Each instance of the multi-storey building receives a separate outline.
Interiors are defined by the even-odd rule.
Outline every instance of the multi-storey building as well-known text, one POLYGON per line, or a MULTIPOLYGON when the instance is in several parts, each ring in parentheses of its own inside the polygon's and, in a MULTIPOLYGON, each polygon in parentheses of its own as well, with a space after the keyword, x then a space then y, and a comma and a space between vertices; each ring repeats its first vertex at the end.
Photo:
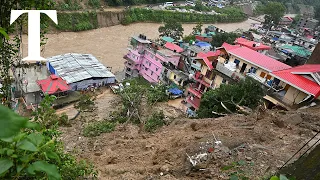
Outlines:
POLYGON ((147 38, 142 35, 132 37, 131 42, 128 48, 129 52, 123 57, 127 60, 125 63, 126 68, 125 70, 126 78, 141 76, 145 79, 152 83, 157 83, 161 81, 167 81, 171 74, 169 73, 170 69, 175 69, 178 65, 180 58, 180 53, 184 50, 178 46, 172 43, 168 42, 163 47, 159 47, 150 41, 145 39, 147 38))
POLYGON ((191 111, 197 110, 200 106, 201 97, 206 91, 215 87, 214 81, 216 77, 214 72, 213 71, 216 66, 217 59, 220 54, 220 50, 214 52, 210 51, 206 53, 202 52, 198 53, 197 55, 197 59, 194 60, 198 61, 200 64, 200 70, 196 71, 193 77, 195 81, 194 83, 190 84, 190 85, 187 89, 187 95, 188 93, 186 100, 191 111))

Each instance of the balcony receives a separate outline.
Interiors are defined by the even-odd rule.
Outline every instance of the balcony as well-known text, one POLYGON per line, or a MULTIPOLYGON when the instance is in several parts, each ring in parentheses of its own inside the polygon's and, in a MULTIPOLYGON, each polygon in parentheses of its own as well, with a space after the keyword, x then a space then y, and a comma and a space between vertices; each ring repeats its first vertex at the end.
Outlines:
POLYGON ((237 72, 231 70, 226 67, 225 67, 223 63, 217 63, 216 70, 225 75, 235 80, 238 80, 246 78, 241 74, 237 72))
POLYGON ((188 91, 196 96, 196 97, 201 98, 203 93, 203 91, 198 89, 196 88, 198 87, 196 87, 194 85, 190 86, 187 90, 188 91))
POLYGON ((196 72, 195 76, 194 74, 194 79, 198 82, 206 86, 207 87, 211 87, 212 80, 210 80, 204 76, 198 71, 199 72, 196 72))
POLYGON ((197 111, 198 110, 200 106, 200 101, 202 100, 196 97, 187 97, 186 99, 187 103, 194 107, 197 111))

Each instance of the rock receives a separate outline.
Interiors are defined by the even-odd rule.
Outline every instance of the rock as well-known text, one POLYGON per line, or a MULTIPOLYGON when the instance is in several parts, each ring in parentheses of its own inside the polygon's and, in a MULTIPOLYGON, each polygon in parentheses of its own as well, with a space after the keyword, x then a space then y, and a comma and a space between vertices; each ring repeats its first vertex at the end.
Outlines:
POLYGON ((194 122, 193 123, 192 122, 190 126, 194 132, 195 131, 196 131, 200 129, 200 126, 199 128, 198 123, 194 122))
POLYGON ((273 123, 280 128, 282 128, 286 127, 285 122, 282 120, 277 119, 273 120, 273 123))
POLYGON ((202 139, 203 137, 203 135, 195 135, 195 137, 194 135, 195 139, 202 139))
POLYGON ((303 120, 300 114, 294 113, 296 114, 292 114, 287 116, 286 117, 283 121, 287 124, 296 125, 300 124, 303 120))
POLYGON ((248 161, 251 161, 252 159, 252 157, 246 157, 244 158, 248 161))
POLYGON ((93 154, 96 156, 101 156, 103 154, 99 152, 97 152, 93 154))
POLYGON ((148 150, 149 149, 153 149, 154 148, 154 144, 149 144, 144 147, 148 150))
POLYGON ((169 165, 165 164, 167 165, 164 165, 160 167, 160 171, 165 172, 169 172, 170 170, 169 165))

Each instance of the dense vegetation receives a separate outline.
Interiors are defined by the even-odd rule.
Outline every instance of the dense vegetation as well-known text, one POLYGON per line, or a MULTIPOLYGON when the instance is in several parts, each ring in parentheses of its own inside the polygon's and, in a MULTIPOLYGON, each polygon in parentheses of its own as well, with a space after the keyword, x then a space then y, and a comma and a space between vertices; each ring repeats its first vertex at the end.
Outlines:
POLYGON ((57 126, 59 123, 59 117, 55 113, 51 106, 55 98, 52 96, 46 96, 41 104, 41 108, 36 112, 34 120, 30 121, 26 118, 19 116, 4 106, 0 105, 0 127, 2 127, 0 133, 0 175, 1 179, 50 179, 54 180, 65 179, 94 178, 96 174, 91 164, 88 164, 84 161, 77 161, 75 157, 64 152, 63 144, 58 140, 61 133, 57 130, 57 126))
POLYGON ((96 12, 76 12, 74 13, 58 13, 58 25, 55 25, 56 28, 63 31, 82 31, 87 30, 94 29, 98 28, 98 23, 97 16, 96 12))
POLYGON ((231 44, 233 44, 236 38, 238 38, 240 35, 236 33, 230 32, 231 33, 225 32, 223 33, 217 33, 217 34, 213 36, 213 41, 211 43, 213 47, 221 47, 221 45, 225 42, 231 44))
POLYGON ((265 93, 263 88, 259 82, 251 78, 246 77, 246 79, 234 84, 226 84, 228 85, 222 84, 219 88, 212 90, 207 91, 203 96, 201 100, 200 108, 197 112, 199 117, 202 118, 216 117, 216 114, 212 113, 212 111, 221 114, 229 114, 231 110, 231 112, 237 112, 237 105, 241 106, 245 106, 253 109, 257 107, 263 97, 265 93))
MULTIPOLYGON (((126 6, 131 5, 148 4, 154 4, 167 2, 167 0, 105 0, 106 4, 110 6, 126 6)), ((174 0, 170 2, 175 2, 179 0, 174 0)))
POLYGON ((159 33, 160 33, 160 37, 166 36, 169 37, 173 38, 176 41, 180 40, 183 36, 183 32, 184 30, 181 23, 177 22, 174 20, 170 20, 166 22, 165 22, 164 26, 160 26, 158 29, 159 33))
POLYGON ((194 13, 186 13, 170 11, 154 10, 144 9, 138 8, 134 8, 127 11, 125 17, 121 23, 125 25, 136 22, 165 22, 169 20, 174 19, 178 22, 198 22, 200 21, 205 23, 205 22, 209 23, 234 22, 244 21, 247 18, 245 14, 238 9, 236 8, 224 9, 224 11, 217 15, 200 14, 194 13))

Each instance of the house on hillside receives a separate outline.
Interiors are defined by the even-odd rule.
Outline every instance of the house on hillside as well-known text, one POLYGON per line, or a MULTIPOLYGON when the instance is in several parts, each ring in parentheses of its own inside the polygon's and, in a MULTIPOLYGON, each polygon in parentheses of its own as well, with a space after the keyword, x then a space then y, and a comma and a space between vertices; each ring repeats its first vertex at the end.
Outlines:
POLYGON ((281 18, 279 22, 279 26, 280 25, 290 26, 292 24, 293 20, 291 17, 285 16, 281 18))
POLYGON ((194 59, 200 63, 200 70, 196 71, 193 77, 195 83, 190 84, 188 88, 187 89, 187 95, 186 100, 189 111, 194 111, 198 109, 199 109, 202 95, 208 90, 216 87, 214 82, 216 77, 214 73, 213 74, 213 69, 215 68, 218 56, 219 56, 221 51, 219 50, 214 52, 210 51, 206 53, 205 52, 201 52, 197 54, 197 59, 194 59))
POLYGON ((47 68, 50 72, 50 73, 62 78, 62 79, 66 81, 73 91, 81 90, 85 90, 89 87, 94 86, 92 87, 97 87, 104 86, 115 83, 115 76, 102 64, 91 54, 83 54, 70 53, 62 55, 54 56, 47 59, 47 68))
POLYGON ((235 44, 246 47, 261 53, 264 54, 266 54, 267 51, 271 49, 271 47, 258 42, 251 41, 243 38, 238 38, 235 40, 235 44))
POLYGON ((316 99, 319 99, 320 91, 320 64, 308 64, 304 65, 286 69, 272 72, 270 75, 273 77, 266 83, 269 88, 268 95, 265 99, 267 99, 274 104, 279 105, 283 104, 290 107, 300 107, 305 105, 316 99))
POLYGON ((35 65, 27 67, 16 67, 18 68, 13 67, 13 72, 16 84, 15 85, 16 89, 15 91, 16 95, 14 96, 19 97, 21 97, 21 99, 27 110, 35 110, 42 100, 43 98, 43 93, 41 89, 37 83, 38 80, 40 80, 48 78, 49 74, 46 67, 41 64, 37 64, 39 65, 35 65))
POLYGON ((47 94, 56 96, 58 98, 66 96, 71 89, 71 88, 67 83, 67 82, 60 77, 57 76, 53 74, 46 79, 36 81, 40 88, 43 94, 47 94))
POLYGON ((249 76, 263 83, 267 80, 271 78, 270 74, 271 72, 286 69, 291 68, 291 66, 289 66, 272 58, 260 53, 246 47, 240 47, 229 50, 228 49, 229 59, 225 59, 221 57, 219 58, 219 62, 226 64, 233 63, 235 64, 235 68, 237 69, 234 71, 243 75, 249 76))
POLYGON ((125 62, 126 68, 126 78, 141 76, 145 79, 151 83, 158 83, 161 81, 168 84, 172 80, 180 85, 181 85, 182 81, 176 79, 173 77, 179 77, 185 80, 185 76, 183 76, 177 72, 177 68, 181 57, 180 53, 184 51, 181 47, 168 41, 161 47, 146 39, 145 35, 140 35, 138 36, 133 36, 131 39, 130 48, 128 48, 129 52, 124 57, 127 61, 125 62), (171 71, 174 69, 176 71, 171 71))

